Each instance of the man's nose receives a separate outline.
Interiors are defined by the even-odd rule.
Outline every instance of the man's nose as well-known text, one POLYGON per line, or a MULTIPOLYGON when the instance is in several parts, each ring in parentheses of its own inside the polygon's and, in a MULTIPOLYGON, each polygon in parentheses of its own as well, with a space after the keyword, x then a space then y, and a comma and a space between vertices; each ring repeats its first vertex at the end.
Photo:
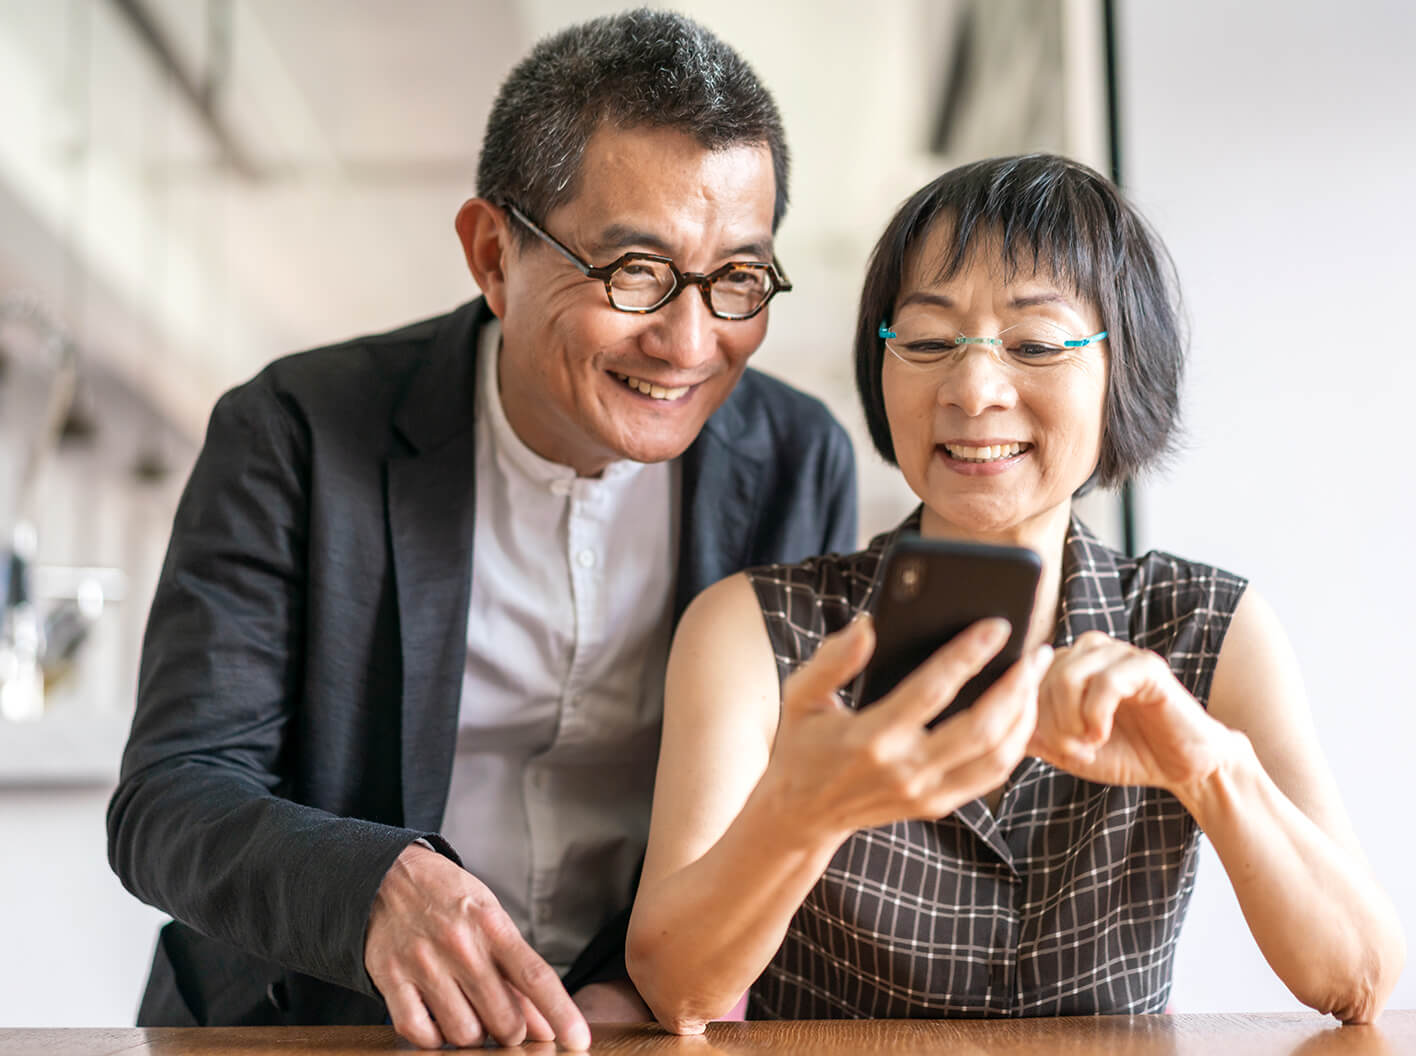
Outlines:
POLYGON ((649 354, 680 369, 695 368, 712 358, 717 342, 717 333, 720 320, 713 316, 698 289, 690 285, 652 316, 656 325, 646 334, 645 349, 649 354))
POLYGON ((957 361, 944 365, 937 396, 941 405, 957 407, 970 417, 976 417, 989 410, 1010 409, 1017 403, 1017 392, 1011 370, 1000 360, 996 349, 987 345, 971 345, 961 350, 962 354, 957 361))

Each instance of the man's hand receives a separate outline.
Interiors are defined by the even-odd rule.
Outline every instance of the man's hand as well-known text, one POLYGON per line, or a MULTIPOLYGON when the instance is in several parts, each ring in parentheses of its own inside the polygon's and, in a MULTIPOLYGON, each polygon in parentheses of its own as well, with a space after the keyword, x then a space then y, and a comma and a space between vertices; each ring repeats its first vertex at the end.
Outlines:
POLYGON ((446 1042, 459 1047, 481 1046, 488 1034, 504 1047, 525 1042, 555 1040, 568 1049, 586 1050, 592 1038, 585 1018, 566 992, 554 970, 528 945, 488 887, 439 853, 415 843, 404 849, 382 881, 371 912, 364 953, 366 970, 387 1004, 396 1030, 406 1039, 424 1048, 439 1048, 446 1042))

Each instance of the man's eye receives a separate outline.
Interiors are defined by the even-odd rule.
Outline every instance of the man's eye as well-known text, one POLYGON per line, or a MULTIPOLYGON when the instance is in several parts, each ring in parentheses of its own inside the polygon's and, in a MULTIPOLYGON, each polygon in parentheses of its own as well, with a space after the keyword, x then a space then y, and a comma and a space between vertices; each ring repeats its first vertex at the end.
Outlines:
POLYGON ((731 286, 743 289, 757 289, 765 284, 765 274, 755 269, 741 268, 727 272, 717 281, 726 283, 731 286))

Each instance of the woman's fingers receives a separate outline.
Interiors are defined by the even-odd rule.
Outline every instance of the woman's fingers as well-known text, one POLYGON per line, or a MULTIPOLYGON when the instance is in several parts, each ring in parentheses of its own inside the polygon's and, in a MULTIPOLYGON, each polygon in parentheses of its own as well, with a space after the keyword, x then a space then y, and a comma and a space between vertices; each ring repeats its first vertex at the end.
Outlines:
POLYGON ((1039 690, 1039 735, 1060 750, 1073 754, 1089 754, 1109 736, 1112 711, 1108 714, 1103 697, 1095 698, 1090 707, 1084 707, 1093 679, 1125 657, 1132 647, 1103 635, 1090 633, 1081 637, 1071 648, 1061 651, 1045 676, 1039 690))
POLYGON ((844 628, 826 637, 817 651, 805 664, 790 675, 783 686, 783 711, 796 714, 809 713, 838 705, 837 690, 850 682, 863 670, 873 651, 875 640, 873 622, 868 614, 860 614, 844 628))
POLYGON ((1008 639, 1011 627, 1006 620, 994 618, 977 622, 938 649, 876 706, 879 722, 921 728, 944 710, 963 686, 999 652, 1008 639))
MULTIPOLYGON (((1021 695, 1009 690, 1009 707, 997 707, 999 697, 990 702, 993 706, 992 714, 982 721, 974 718, 984 737, 975 755, 953 763, 941 776, 938 788, 924 816, 937 817, 956 809, 959 804, 984 794, 1002 784, 1025 754, 1035 728, 1034 692, 1025 688, 1021 695)), ((1022 678, 1035 686, 1050 657, 1051 648, 1045 647, 1046 657, 1035 672, 1026 671, 1030 659, 1019 660, 1010 671, 1018 670, 1022 678)), ((987 706, 982 698, 967 713, 955 717, 961 719, 978 708, 987 706)))
POLYGON ((1022 757, 1032 737, 1036 723, 1036 688, 1052 660, 1052 648, 1044 646, 1018 661, 969 709, 946 720, 927 734, 928 764, 938 775, 930 811, 937 814, 940 795, 958 804, 998 786, 1022 757))

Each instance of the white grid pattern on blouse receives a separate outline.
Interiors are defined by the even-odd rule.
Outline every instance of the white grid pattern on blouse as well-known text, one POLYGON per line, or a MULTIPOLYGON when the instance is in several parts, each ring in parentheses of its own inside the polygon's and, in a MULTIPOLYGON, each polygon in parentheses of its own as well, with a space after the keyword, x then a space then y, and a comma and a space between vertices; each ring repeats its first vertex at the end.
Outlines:
MULTIPOLYGON (((979 799, 938 820, 901 822, 858 832, 845 842, 794 917, 779 951, 752 990, 748 1014, 754 1018, 933 1017, 1155 1012, 1163 1009, 1169 993, 1174 947, 1195 878, 1198 827, 1176 799, 1160 790, 1093 785, 1030 757, 1017 766, 995 816, 979 799)), ((1205 705, 1216 656, 1246 581, 1222 571, 1156 552, 1131 560, 1104 547, 1074 518, 1067 537, 1055 646, 1067 646, 1084 631, 1097 629, 1165 656, 1180 682, 1205 705)), ((750 570, 783 679, 813 653, 825 635, 843 626, 872 600, 881 554, 897 533, 918 530, 918 511, 900 527, 873 540, 866 551, 750 570)))

